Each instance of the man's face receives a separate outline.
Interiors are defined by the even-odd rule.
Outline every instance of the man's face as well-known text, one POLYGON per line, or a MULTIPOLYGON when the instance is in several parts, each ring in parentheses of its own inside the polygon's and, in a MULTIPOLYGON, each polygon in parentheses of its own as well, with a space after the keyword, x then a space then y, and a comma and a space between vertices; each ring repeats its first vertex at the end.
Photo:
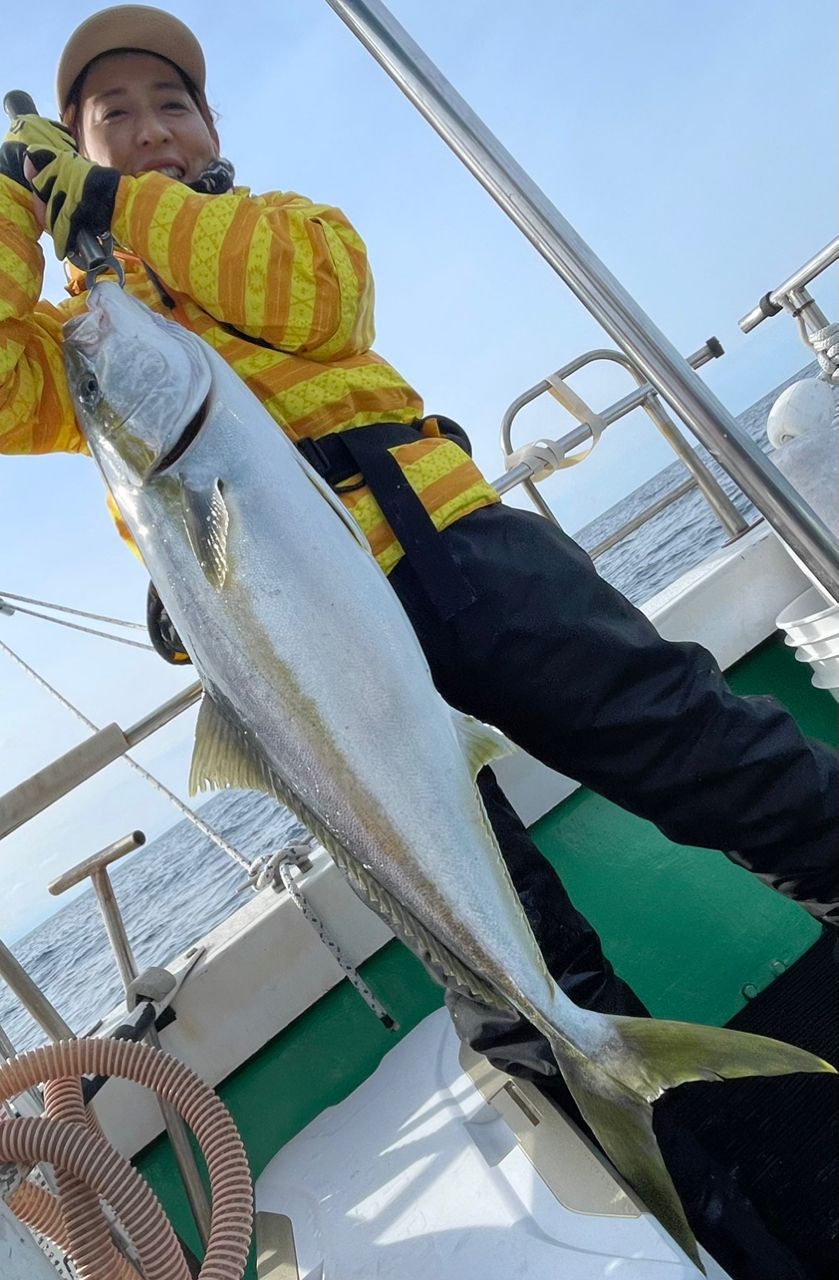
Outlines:
POLYGON ((210 161, 218 155, 218 143, 176 70, 163 59, 141 52, 121 52, 102 57, 91 68, 84 81, 78 116, 80 150, 89 160, 132 176, 155 170, 184 182, 196 181, 210 161))

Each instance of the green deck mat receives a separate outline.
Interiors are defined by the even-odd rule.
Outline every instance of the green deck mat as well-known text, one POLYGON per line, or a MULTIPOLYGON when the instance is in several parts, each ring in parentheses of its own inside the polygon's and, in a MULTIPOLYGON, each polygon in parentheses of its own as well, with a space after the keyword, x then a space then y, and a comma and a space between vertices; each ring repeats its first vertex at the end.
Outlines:
MULTIPOLYGON (((794 903, 773 892, 716 852, 673 844, 650 823, 633 816, 584 788, 531 828, 535 841, 559 872, 576 906, 595 924, 614 968, 630 983, 655 1016, 722 1025, 818 939, 820 927, 794 903)), ((738 694, 772 693, 793 713, 806 733, 826 741, 836 742, 837 705, 827 693, 811 688, 809 666, 798 663, 780 640, 772 639, 726 674, 738 694)))

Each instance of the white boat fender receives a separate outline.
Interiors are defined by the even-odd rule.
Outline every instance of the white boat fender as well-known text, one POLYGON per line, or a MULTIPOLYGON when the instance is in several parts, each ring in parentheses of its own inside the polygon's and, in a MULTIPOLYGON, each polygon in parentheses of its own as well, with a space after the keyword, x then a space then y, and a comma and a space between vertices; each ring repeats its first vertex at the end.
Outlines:
POLYGON ((815 431, 828 429, 834 425, 839 411, 839 393, 837 388, 821 378, 807 378, 796 382, 785 388, 774 402, 767 420, 767 436, 774 449, 778 449, 798 437, 815 431))
POLYGON ((808 378, 792 384, 783 391, 773 405, 767 423, 767 435, 774 448, 772 461, 832 531, 839 536, 839 388, 819 378, 808 378))

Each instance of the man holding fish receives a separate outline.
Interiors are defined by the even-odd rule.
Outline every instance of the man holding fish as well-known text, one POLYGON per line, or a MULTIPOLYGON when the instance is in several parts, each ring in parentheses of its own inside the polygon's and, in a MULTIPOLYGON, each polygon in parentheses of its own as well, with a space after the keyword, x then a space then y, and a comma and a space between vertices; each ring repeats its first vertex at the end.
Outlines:
MULTIPOLYGON (((94 450, 102 389, 96 358, 102 333, 133 320, 120 301, 88 299, 82 273, 76 270, 61 308, 39 301, 42 268, 37 241, 43 227, 64 259, 81 229, 114 236, 125 273, 125 292, 217 351, 298 449, 299 465, 357 541, 365 538, 410 619, 438 691, 453 709, 460 748, 474 767, 486 812, 548 969, 578 1008, 643 1018, 645 1007, 611 968, 594 930, 574 907, 500 791, 485 761, 499 751, 466 718, 493 724, 537 758, 653 822, 674 841, 728 851, 726 855, 829 925, 838 922, 836 822, 839 795, 835 754, 802 736, 791 717, 772 700, 735 698, 710 655, 696 645, 663 642, 646 618, 597 575, 584 551, 541 517, 504 506, 470 458, 464 432, 444 418, 424 417, 419 395, 372 350, 372 285, 363 242, 338 209, 279 193, 256 196, 235 186, 206 101, 204 59, 194 35, 173 16, 143 6, 120 6, 92 16, 71 36, 58 68, 59 125, 28 115, 14 123, 0 154, 0 451, 23 453, 94 450), (71 349, 69 385, 61 355, 65 336, 71 349)), ((197 388, 178 439, 143 440, 143 482, 123 471, 108 477, 112 492, 125 494, 115 515, 123 537, 140 541, 135 523, 152 479, 179 474, 199 592, 208 590, 207 614, 228 584, 237 516, 228 478, 183 473, 182 461, 198 458, 220 373, 195 369, 197 357, 185 337, 181 367, 197 388)), ((536 1077, 566 1103, 550 1013, 522 986, 492 1005, 461 976, 476 960, 453 921, 440 956, 425 942, 417 948, 449 982, 448 1002, 459 1032, 501 1067, 536 1077)), ((767 1234, 731 1180, 697 1151, 673 1174, 692 1225, 736 1275, 796 1276, 796 1265, 767 1234), (729 1202, 726 1213, 708 1203, 712 1193, 729 1202)), ((165 601, 153 607, 157 645, 178 654, 180 634, 207 687, 222 688, 195 617, 163 588, 170 567, 153 546, 140 547, 165 601)), ((571 1028, 572 1060, 560 1063, 583 1113, 620 1168, 625 1146, 610 1146, 576 1057, 607 1039, 571 1028)), ((331 816, 303 800, 302 808, 355 885, 370 896, 349 840, 335 835, 331 816)), ((137 320, 134 350, 149 353, 147 385, 164 387, 154 333, 137 320)), ((691 1141, 662 1107, 658 1136, 671 1154, 691 1141)), ((297 791, 271 756, 259 766, 293 809, 297 791)), ((410 890, 385 870, 378 876, 386 916, 410 890)), ((665 1190, 651 1182, 640 1189, 671 1225, 676 1221, 665 1190)), ((209 767, 199 779, 257 784, 242 762, 222 775, 209 767)), ((403 932, 416 940, 424 924, 419 904, 403 932)), ((662 1085, 696 1077, 680 1065, 662 1085)), ((236 684, 219 702, 230 713, 236 684)), ((365 566, 358 579, 378 591, 365 566)))

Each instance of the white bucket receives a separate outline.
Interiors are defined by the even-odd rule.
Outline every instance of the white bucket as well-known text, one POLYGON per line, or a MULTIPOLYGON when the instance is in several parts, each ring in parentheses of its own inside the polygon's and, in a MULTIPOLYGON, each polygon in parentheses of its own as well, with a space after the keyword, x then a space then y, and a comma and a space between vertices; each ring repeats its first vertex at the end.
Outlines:
POLYGON ((799 646, 795 651, 796 660, 800 662, 810 662, 839 656, 839 634, 834 638, 799 646))
POLYGON ((776 618, 776 626, 787 633, 786 644, 794 646, 817 643, 839 637, 839 605, 835 603, 828 603, 820 590, 812 586, 783 610, 776 618))
POLYGON ((816 687, 824 688, 839 687, 839 657, 830 657, 822 659, 815 659, 809 662, 814 672, 814 684, 816 676, 825 683, 819 683, 816 687))
POLYGON ((813 677, 812 682, 813 687, 824 690, 829 691, 836 701, 839 702, 839 673, 826 673, 816 672, 813 677))

